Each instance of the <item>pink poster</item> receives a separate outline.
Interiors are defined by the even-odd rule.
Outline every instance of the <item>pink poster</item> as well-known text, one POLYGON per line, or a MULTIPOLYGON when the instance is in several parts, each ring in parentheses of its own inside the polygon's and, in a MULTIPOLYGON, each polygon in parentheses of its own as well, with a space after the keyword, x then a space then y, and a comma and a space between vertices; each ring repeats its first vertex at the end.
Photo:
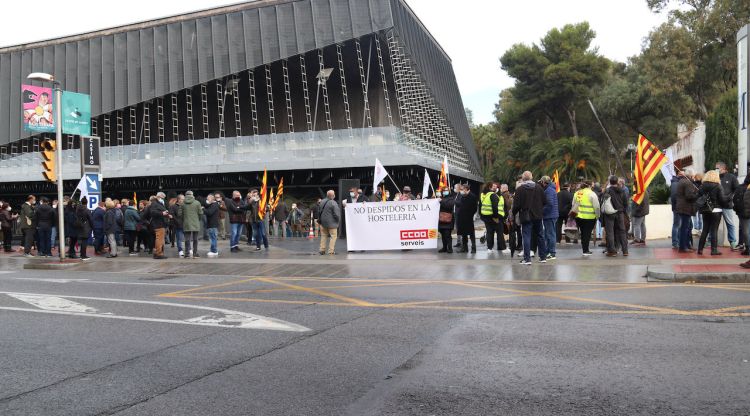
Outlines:
POLYGON ((24 127, 28 130, 38 132, 54 132, 55 128, 53 114, 53 97, 51 88, 33 86, 29 85, 22 85, 22 95, 23 121, 24 127))

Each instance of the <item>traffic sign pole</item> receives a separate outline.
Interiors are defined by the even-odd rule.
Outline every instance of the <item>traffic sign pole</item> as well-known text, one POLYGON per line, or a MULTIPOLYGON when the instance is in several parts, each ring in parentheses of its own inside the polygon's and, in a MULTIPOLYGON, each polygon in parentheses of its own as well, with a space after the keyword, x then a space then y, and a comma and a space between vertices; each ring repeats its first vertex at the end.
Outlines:
POLYGON ((63 172, 62 165, 63 161, 62 154, 63 147, 62 142, 62 88, 60 83, 55 81, 53 84, 55 93, 55 128, 56 132, 57 182, 58 206, 58 216, 59 256, 61 263, 65 258, 65 236, 64 215, 63 192, 63 172))

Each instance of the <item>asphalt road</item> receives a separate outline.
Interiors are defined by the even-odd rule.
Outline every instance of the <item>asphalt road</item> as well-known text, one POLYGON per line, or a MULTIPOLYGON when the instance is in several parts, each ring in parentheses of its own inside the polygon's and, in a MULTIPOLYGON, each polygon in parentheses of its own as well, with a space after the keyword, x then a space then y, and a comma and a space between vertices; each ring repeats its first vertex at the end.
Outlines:
POLYGON ((592 264, 583 275, 578 267, 546 265, 511 281, 482 272, 458 274, 451 267, 412 274, 413 260, 391 260, 387 269, 373 265, 347 267, 314 257, 309 264, 218 262, 175 262, 161 271, 146 271, 136 262, 93 262, 76 271, 19 270, 17 264, 7 263, 0 279, 0 415, 530 415, 541 414, 630 415, 750 415, 750 334, 747 315, 750 310, 750 286, 649 283, 624 269, 613 275, 610 266, 592 264))

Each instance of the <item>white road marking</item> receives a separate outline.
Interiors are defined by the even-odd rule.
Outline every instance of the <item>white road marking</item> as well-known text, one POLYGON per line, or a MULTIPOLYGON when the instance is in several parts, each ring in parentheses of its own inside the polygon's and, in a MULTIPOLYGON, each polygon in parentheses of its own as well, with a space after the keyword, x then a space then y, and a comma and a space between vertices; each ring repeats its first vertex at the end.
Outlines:
POLYGON ((56 283, 78 283, 101 284, 131 285, 160 286, 192 287, 197 287, 202 286, 197 284, 184 284, 162 283, 131 282, 103 281, 93 281, 89 279, 66 279, 44 278, 14 278, 12 279, 19 280, 38 281, 56 283))
MULTIPOLYGON (((66 315, 149 322, 167 323, 213 327, 276 330, 280 331, 301 332, 311 331, 310 329, 297 324, 269 317, 231 310, 203 306, 152 301, 60 295, 7 292, 0 292, 20 300, 33 304, 30 300, 36 301, 40 298, 56 298, 70 302, 69 299, 84 300, 93 300, 103 302, 112 302, 130 304, 153 305, 207 311, 211 314, 182 320, 116 315, 108 313, 100 313, 95 309, 73 302, 88 309, 93 309, 93 312, 69 309, 36 309, 12 307, 0 307, 0 310, 66 315)), ((59 300, 51 303, 60 305, 59 300)), ((50 302, 46 300, 45 305, 49 306, 50 302)))
POLYGON ((84 313, 98 313, 97 309, 56 296, 21 294, 8 294, 9 296, 27 303, 47 311, 69 312, 84 313))

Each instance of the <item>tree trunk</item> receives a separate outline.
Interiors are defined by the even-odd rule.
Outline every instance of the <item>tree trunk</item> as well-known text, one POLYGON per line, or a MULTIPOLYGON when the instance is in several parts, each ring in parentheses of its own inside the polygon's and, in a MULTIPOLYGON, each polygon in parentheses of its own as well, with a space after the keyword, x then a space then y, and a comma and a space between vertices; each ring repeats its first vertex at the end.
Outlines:
POLYGON ((568 116, 571 125, 571 129, 573 136, 574 137, 578 137, 578 131, 576 121, 576 117, 575 110, 573 109, 565 108, 565 111, 568 116))

